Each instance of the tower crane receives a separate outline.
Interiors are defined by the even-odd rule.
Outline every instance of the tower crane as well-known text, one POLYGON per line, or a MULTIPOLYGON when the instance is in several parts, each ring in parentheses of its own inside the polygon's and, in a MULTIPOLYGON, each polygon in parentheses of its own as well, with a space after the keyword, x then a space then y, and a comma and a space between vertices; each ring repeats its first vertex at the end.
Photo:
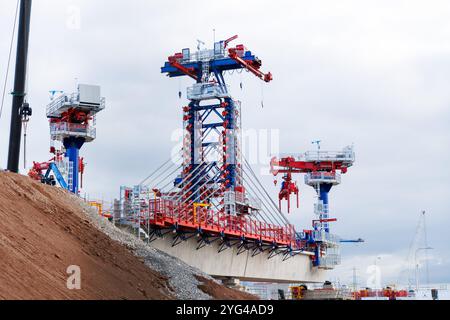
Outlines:
POLYGON ((234 100, 228 90, 224 77, 224 71, 245 69, 266 82, 270 82, 273 78, 270 72, 266 74, 261 71, 261 60, 253 54, 242 45, 231 48, 230 43, 238 38, 237 34, 225 40, 216 42, 212 50, 199 47, 197 52, 193 53, 187 48, 169 57, 161 71, 171 77, 178 77, 187 76, 195 80, 195 84, 187 90, 187 96, 190 101, 189 105, 183 108, 186 134, 184 145, 184 166, 181 176, 176 180, 176 184, 187 189, 186 197, 198 203, 203 202, 212 195, 222 194, 226 192, 245 192, 242 183, 242 168, 240 152, 240 102, 234 100), (202 194, 200 176, 211 175, 211 170, 215 170, 214 166, 201 166, 206 154, 215 152, 209 149, 219 146, 220 154, 215 163, 219 166, 220 172, 207 184, 217 183, 221 189, 202 194), (212 104, 207 104, 211 101, 216 101, 212 104))
POLYGON ((281 211, 281 204, 283 200, 287 200, 287 210, 290 211, 290 199, 292 195, 296 195, 297 199, 297 208, 299 205, 299 189, 297 185, 293 180, 293 174, 305 174, 305 183, 315 189, 319 198, 315 206, 315 212, 317 219, 313 220, 313 230, 304 230, 299 236, 300 239, 307 242, 315 251, 315 265, 322 266, 326 268, 338 264, 340 259, 338 251, 340 242, 351 242, 348 240, 341 240, 336 236, 330 233, 329 223, 338 221, 334 218, 330 218, 329 203, 329 193, 332 187, 341 183, 341 174, 345 174, 353 164, 355 159, 355 155, 353 151, 353 147, 346 147, 341 151, 322 151, 320 148, 320 141, 314 141, 313 144, 317 144, 318 150, 304 153, 298 157, 290 156, 279 159, 273 158, 271 162, 271 173, 275 176, 283 173, 283 181, 279 195, 279 205, 281 211))
POLYGON ((121 199, 126 207, 134 208, 125 214, 134 225, 149 229, 150 237, 161 235, 169 228, 174 235, 173 246, 197 235, 199 245, 198 250, 214 241, 221 241, 219 253, 234 246, 238 246, 238 254, 251 250, 253 256, 270 250, 270 257, 285 253, 287 259, 294 252, 302 252, 302 245, 297 243, 295 229, 272 201, 241 152, 241 102, 234 99, 225 80, 226 71, 239 70, 246 70, 265 82, 273 81, 272 73, 263 73, 261 60, 243 45, 231 46, 231 43, 239 37, 234 36, 225 40, 216 42, 211 50, 200 45, 195 53, 186 48, 170 56, 160 71, 171 78, 180 77, 188 77, 194 80, 193 84, 187 88, 188 103, 182 107, 183 119, 183 141, 179 156, 182 160, 179 168, 174 168, 171 164, 163 165, 138 186, 121 188, 121 199), (165 177, 161 180, 156 178, 149 185, 150 177, 165 177))
POLYGON ((82 185, 85 166, 84 158, 79 155, 80 150, 85 143, 91 142, 96 139, 95 117, 97 113, 105 109, 105 99, 101 97, 101 87, 93 85, 79 84, 77 92, 70 94, 57 90, 50 91, 52 94, 51 101, 47 108, 47 117, 49 120, 52 145, 49 152, 53 154, 53 158, 46 162, 40 163, 35 161, 28 175, 34 179, 50 185, 55 185, 57 181, 62 188, 66 189, 77 195, 82 185), (54 141, 61 144, 60 149, 53 146, 54 141), (56 99, 53 95, 59 93, 56 99))

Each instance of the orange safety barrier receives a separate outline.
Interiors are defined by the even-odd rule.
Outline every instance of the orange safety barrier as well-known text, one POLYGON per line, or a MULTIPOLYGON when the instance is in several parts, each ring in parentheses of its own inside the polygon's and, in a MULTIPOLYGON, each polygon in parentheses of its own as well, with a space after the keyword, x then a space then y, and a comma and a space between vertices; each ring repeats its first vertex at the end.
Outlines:
POLYGON ((176 224, 181 228, 192 231, 194 231, 200 228, 205 232, 211 233, 215 235, 222 233, 226 236, 235 237, 242 237, 248 240, 259 240, 270 244, 275 243, 279 245, 287 246, 296 244, 295 237, 295 231, 293 225, 282 226, 278 226, 259 221, 254 220, 247 216, 234 216, 211 209, 205 205, 195 204, 190 206, 183 204, 177 204, 170 200, 155 199, 149 201, 149 222, 145 215, 141 216, 141 222, 144 226, 148 223, 153 226, 160 227, 169 227, 176 224))

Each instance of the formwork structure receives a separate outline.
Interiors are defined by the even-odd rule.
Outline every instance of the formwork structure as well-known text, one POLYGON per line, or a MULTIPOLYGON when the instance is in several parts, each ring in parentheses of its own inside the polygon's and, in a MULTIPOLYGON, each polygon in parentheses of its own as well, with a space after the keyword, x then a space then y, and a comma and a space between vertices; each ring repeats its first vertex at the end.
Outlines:
MULTIPOLYGON (((333 155, 329 153, 315 153, 320 158, 308 159, 314 155, 306 154, 308 165, 320 163, 320 170, 308 170, 307 184, 320 187, 321 200, 316 208, 319 213, 319 222, 314 224, 314 230, 296 232, 294 227, 271 198, 241 152, 241 103, 233 98, 225 81, 225 72, 233 70, 246 70, 266 82, 272 81, 272 74, 260 72, 262 61, 242 45, 229 48, 230 41, 236 40, 237 36, 227 40, 216 42, 213 49, 201 49, 200 44, 196 53, 188 49, 169 57, 161 71, 171 78, 186 76, 191 78, 196 82, 186 90, 189 104, 182 107, 184 135, 182 148, 180 152, 157 169, 138 186, 121 188, 120 219, 122 223, 132 224, 137 230, 145 230, 145 236, 149 242, 169 234, 173 235, 172 247, 195 236, 198 241, 197 250, 219 240, 219 253, 234 246, 238 247, 237 254, 251 250, 252 256, 267 252, 269 259, 281 254, 285 260, 297 254, 304 253, 312 257, 315 266, 326 269, 334 267, 338 255, 332 256, 332 250, 338 248, 339 238, 328 233, 328 204, 326 196, 331 186, 339 181, 336 169, 344 171, 353 163, 353 151, 333 155), (341 159, 342 155, 352 157, 341 159)), ((287 191, 288 198, 296 186, 291 180, 285 180, 286 186, 292 186, 287 191)))
POLYGON ((132 188, 123 187, 121 193, 121 202, 124 220, 133 215, 132 222, 136 224, 139 220, 142 227, 150 226, 148 234, 150 240, 168 233, 174 233, 173 246, 192 237, 198 237, 198 249, 215 241, 221 241, 220 251, 237 245, 240 253, 251 249, 254 255, 268 250, 273 255, 284 253, 286 258, 302 251, 302 246, 297 242, 294 228, 269 197, 241 152, 241 103, 233 98, 225 81, 225 72, 233 70, 247 70, 265 82, 271 82, 272 74, 260 71, 262 63, 254 54, 243 46, 229 47, 230 42, 238 38, 236 36, 227 40, 216 42, 213 49, 200 49, 196 52, 192 52, 188 49, 169 57, 161 72, 172 78, 186 76, 191 78, 196 82, 186 90, 189 104, 182 108, 184 133, 183 144, 177 159, 171 159, 152 174, 139 186, 132 188), (148 208, 139 205, 135 208, 135 204, 148 203, 148 208), (139 189, 147 190, 142 194, 139 189))

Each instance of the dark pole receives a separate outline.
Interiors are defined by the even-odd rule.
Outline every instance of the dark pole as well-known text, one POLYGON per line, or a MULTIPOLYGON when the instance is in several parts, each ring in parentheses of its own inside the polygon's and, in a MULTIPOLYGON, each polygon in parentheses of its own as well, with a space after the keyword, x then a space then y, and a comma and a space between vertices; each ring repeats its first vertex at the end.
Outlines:
POLYGON ((21 0, 19 22, 16 59, 15 78, 13 97, 10 132, 8 161, 7 170, 13 172, 19 172, 19 163, 21 138, 22 124, 22 118, 21 111, 26 93, 25 89, 27 65, 29 36, 32 0, 21 0))

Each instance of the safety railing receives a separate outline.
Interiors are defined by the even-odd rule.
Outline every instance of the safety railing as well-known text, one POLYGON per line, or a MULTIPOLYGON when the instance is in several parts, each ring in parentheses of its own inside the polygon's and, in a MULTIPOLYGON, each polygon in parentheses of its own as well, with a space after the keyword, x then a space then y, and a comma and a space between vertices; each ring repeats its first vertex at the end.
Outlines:
POLYGON ((338 246, 340 243, 340 237, 336 235, 323 231, 312 231, 312 238, 315 242, 319 242, 326 243, 326 244, 338 246))
POLYGON ((341 263, 341 256, 338 254, 327 254, 327 256, 318 258, 318 262, 317 265, 319 268, 328 269, 333 269, 333 268, 341 263))
MULTIPOLYGON (((250 196, 247 194, 243 192, 230 192, 235 195, 234 196, 234 202, 235 202, 239 204, 245 205, 257 210, 261 210, 262 204, 261 200, 255 197, 250 196)), ((233 198, 232 194, 228 197, 233 198)))
POLYGON ((187 98, 190 100, 203 100, 217 98, 225 98, 230 97, 228 91, 228 86, 222 86, 218 84, 214 83, 198 83, 187 89, 187 98))
POLYGON ((224 56, 224 51, 221 47, 220 50, 214 51, 216 50, 208 49, 200 50, 196 52, 193 53, 192 54, 188 48, 185 54, 183 51, 183 55, 178 57, 177 61, 180 63, 194 63, 200 61, 209 61, 215 58, 219 58, 224 56))
POLYGON ((78 93, 73 93, 69 95, 67 95, 63 94, 52 101, 46 108, 47 116, 52 117, 56 117, 60 116, 60 111, 65 106, 78 104, 78 93))
POLYGON ((345 150, 339 151, 310 151, 305 153, 303 158, 307 161, 331 161, 354 162, 355 158, 355 153, 353 152, 353 148, 349 147, 345 148, 343 149, 345 150))
POLYGON ((316 183, 323 183, 340 184, 341 182, 341 174, 337 172, 310 172, 305 175, 305 183, 308 185, 316 183))
POLYGON ((295 243, 295 233, 293 225, 279 226, 251 219, 245 216, 235 216, 226 214, 216 210, 212 210, 208 208, 198 207, 194 210, 193 206, 183 205, 170 200, 159 199, 150 200, 149 205, 149 215, 150 223, 162 226, 165 225, 171 225, 177 223, 181 226, 194 229, 201 227, 206 231, 217 232, 224 232, 226 235, 239 237, 242 236, 251 239, 260 239, 267 242, 273 242, 285 245, 295 243))
MULTIPOLYGON (((225 43, 223 42, 217 42, 214 49, 202 49, 192 53, 189 49, 183 50, 182 55, 178 56, 177 62, 185 64, 188 63, 194 63, 200 61, 210 61, 216 59, 221 59, 229 57, 229 53, 228 48, 225 47, 225 43)), ((235 51, 238 56, 241 57, 245 56, 246 51, 245 47, 241 46, 235 51)))
POLYGON ((94 140, 96 137, 96 129, 86 124, 76 124, 70 123, 63 122, 59 123, 50 123, 50 131, 51 137, 55 140, 59 138, 63 138, 67 136, 83 137, 90 141, 94 140))
MULTIPOLYGON (((80 104, 79 97, 79 93, 73 93, 69 95, 64 94, 60 96, 55 99, 47 106, 46 111, 48 117, 60 117, 62 112, 66 111, 70 107, 79 106, 80 104)), ((105 109, 106 105, 106 101, 105 98, 100 98, 100 105, 93 107, 92 111, 98 112, 105 109)), ((83 104, 84 107, 87 107, 87 105, 83 104)))

